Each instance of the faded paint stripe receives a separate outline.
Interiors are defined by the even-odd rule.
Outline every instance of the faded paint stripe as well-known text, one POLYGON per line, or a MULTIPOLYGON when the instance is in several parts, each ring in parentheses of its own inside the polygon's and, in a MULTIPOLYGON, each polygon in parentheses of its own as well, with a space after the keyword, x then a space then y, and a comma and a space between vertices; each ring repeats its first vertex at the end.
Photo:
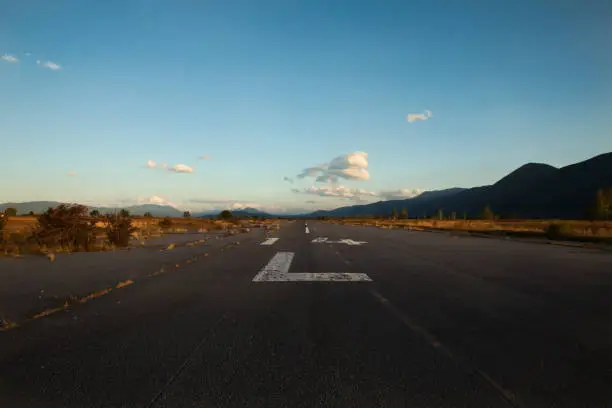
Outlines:
POLYGON ((272 245, 277 241, 280 239, 278 238, 268 238, 259 245, 272 245))
POLYGON ((367 274, 361 273, 288 273, 286 274, 274 273, 264 275, 259 281, 272 282, 372 282, 371 278, 367 274))
POLYGON ((265 276, 272 274, 287 274, 295 254, 292 252, 277 252, 268 263, 253 279, 254 282, 265 281, 265 276))
POLYGON ((308 234, 310 233, 310 231, 308 227, 305 228, 305 233, 308 234))

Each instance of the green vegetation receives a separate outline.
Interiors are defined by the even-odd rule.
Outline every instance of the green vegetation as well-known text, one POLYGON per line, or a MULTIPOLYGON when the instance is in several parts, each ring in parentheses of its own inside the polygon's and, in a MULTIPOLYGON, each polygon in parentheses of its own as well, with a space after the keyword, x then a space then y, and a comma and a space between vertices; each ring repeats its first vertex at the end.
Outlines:
POLYGON ((607 188, 605 189, 601 188, 596 193, 596 197, 594 211, 594 218, 600 220, 609 220, 612 214, 612 188, 607 188))
MULTIPOLYGON (((137 230, 132 224, 133 220, 130 216, 124 216, 123 210, 118 214, 112 214, 106 215, 106 234, 109 244, 119 247, 125 247, 129 245, 131 234, 137 230)), ((130 214, 127 211, 125 213, 130 214)))
POLYGON ((483 210, 483 214, 482 215, 484 220, 494 220, 495 218, 495 216, 489 205, 486 205, 483 210))
POLYGON ((148 212, 148 211, 144 213, 144 217, 148 218, 152 218, 153 217, 151 213, 152 212, 148 212))
POLYGON ((130 217, 130 215, 129 211, 125 209, 121 209, 119 213, 119 217, 120 216, 124 218, 126 218, 130 217))
POLYGON ((4 210, 4 215, 7 217, 12 217, 17 216, 17 209, 15 208, 9 207, 4 210))
POLYGON ((168 228, 172 227, 173 223, 171 219, 168 217, 164 217, 164 219, 157 224, 162 228, 168 228))
POLYGON ((219 218, 223 220, 229 220, 233 218, 233 215, 231 211, 227 210, 224 210, 219 214, 219 218))
POLYGON ((400 218, 402 219, 406 219, 408 218, 408 214, 406 209, 407 208, 403 207, 400 213, 400 218))
POLYGON ((55 208, 51 208, 37 218, 38 223, 35 229, 33 230, 31 239, 41 247, 52 248, 64 248, 70 250, 78 250, 80 249, 89 250, 90 245, 95 239, 94 222, 89 221, 86 206, 75 204, 61 204, 55 208))
POLYGON ((93 210, 88 214, 92 217, 100 217, 100 215, 101 215, 99 210, 93 209, 95 210, 93 210))
POLYGON ((191 213, 189 211, 185 211, 183 214, 184 219, 185 218, 189 218, 191 217, 191 213))

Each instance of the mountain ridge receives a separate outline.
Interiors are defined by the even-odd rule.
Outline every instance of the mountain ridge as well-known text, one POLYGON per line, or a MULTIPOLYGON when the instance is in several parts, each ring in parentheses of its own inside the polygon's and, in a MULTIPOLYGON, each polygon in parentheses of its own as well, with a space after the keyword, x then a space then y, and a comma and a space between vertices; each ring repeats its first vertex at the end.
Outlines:
POLYGON ((409 217, 421 217, 435 215, 440 209, 447 215, 454 212, 458 218, 464 215, 472 217, 481 215, 485 206, 490 206, 495 214, 508 218, 584 218, 594 202, 596 191, 601 188, 612 188, 612 152, 601 154, 586 160, 559 168, 541 163, 528 163, 517 168, 491 185, 455 190, 451 189, 449 194, 435 195, 425 199, 425 193, 413 198, 401 200, 385 201, 359 206, 340 207, 333 210, 312 212, 309 216, 366 216, 391 215, 394 209, 400 210, 405 207, 409 217))

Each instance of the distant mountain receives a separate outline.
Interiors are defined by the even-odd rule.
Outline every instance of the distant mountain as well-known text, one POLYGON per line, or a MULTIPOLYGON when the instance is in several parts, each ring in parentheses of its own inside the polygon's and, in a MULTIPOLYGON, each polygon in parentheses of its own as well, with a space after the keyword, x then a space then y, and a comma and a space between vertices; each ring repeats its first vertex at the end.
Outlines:
POLYGON ((606 153, 581 162, 560 168, 538 163, 529 163, 518 168, 492 185, 478 187, 467 189, 455 189, 427 192, 413 198, 402 200, 384 201, 366 205, 343 207, 329 211, 316 211, 309 216, 331 216, 390 215, 395 207, 399 211, 405 207, 409 216, 432 216, 441 208, 445 214, 456 213, 457 217, 462 217, 464 213, 469 216, 479 216, 486 205, 490 206, 494 213, 507 218, 583 218, 593 204, 597 189, 612 187, 612 153, 606 153))
MULTIPOLYGON (((124 207, 127 210, 133 215, 143 215, 147 212, 151 213, 152 216, 157 217, 183 217, 184 211, 182 211, 170 206, 159 205, 149 204, 142 204, 144 205, 139 205, 124 207)), ((102 213, 108 212, 110 210, 114 210, 116 209, 101 208, 97 209, 102 213)), ((121 208, 118 208, 119 211, 121 208)))
POLYGON ((54 201, 32 201, 30 202, 24 202, 18 203, 14 202, 2 203, 0 205, 0 211, 3 211, 7 208, 13 208, 17 209, 17 215, 27 214, 32 211, 37 214, 41 213, 45 211, 50 207, 55 207, 62 203, 54 201))
MULTIPOLYGON (((148 204, 140 205, 122 207, 89 207, 89 211, 98 210, 101 214, 110 213, 124 209, 128 210, 133 215, 143 215, 148 212, 157 217, 183 217, 183 212, 173 207, 148 204)), ((37 214, 44 212, 51 207, 55 207, 63 203, 60 202, 51 201, 31 201, 33 202, 9 203, 4 203, 0 204, 0 211, 4 211, 7 208, 16 208, 19 215, 27 214, 31 211, 37 214)))
POLYGON ((387 215, 392 213, 395 207, 399 211, 406 206, 406 202, 416 206, 425 204, 431 200, 452 196, 466 190, 467 189, 455 187, 449 189, 426 191, 415 197, 409 199, 381 201, 375 203, 349 206, 326 211, 322 210, 314 212, 306 216, 313 217, 324 216, 335 217, 358 216, 381 215, 387 215))
MULTIPOLYGON (((261 217, 265 217, 269 218, 274 216, 268 213, 262 211, 255 208, 250 207, 246 207, 246 208, 231 210, 232 214, 237 217, 251 217, 256 216, 261 217)), ((216 211, 211 211, 195 213, 192 216, 203 218, 209 218, 218 216, 222 210, 214 210, 216 211)))

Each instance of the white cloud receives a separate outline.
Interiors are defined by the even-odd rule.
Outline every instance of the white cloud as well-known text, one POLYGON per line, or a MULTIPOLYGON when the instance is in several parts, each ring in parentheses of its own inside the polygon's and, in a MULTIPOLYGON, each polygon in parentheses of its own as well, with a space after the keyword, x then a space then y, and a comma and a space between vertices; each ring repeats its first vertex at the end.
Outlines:
POLYGON ((425 110, 424 113, 418 113, 408 114, 406 118, 409 123, 412 123, 419 120, 423 120, 423 121, 427 120, 433 116, 432 112, 428 110, 425 110))
POLYGON ((194 169, 188 165, 182 164, 177 164, 171 167, 168 167, 167 163, 163 162, 159 164, 152 160, 148 160, 146 167, 153 169, 157 168, 177 173, 193 173, 194 169))
POLYGON ((395 200, 411 198, 415 197, 419 195, 425 191, 421 189, 397 189, 395 190, 384 190, 379 192, 379 196, 385 200, 395 200))
POLYGON ((37 60, 37 64, 40 65, 41 65, 45 68, 53 70, 60 70, 62 67, 56 63, 51 61, 41 62, 43 61, 37 60))
POLYGON ((177 164, 169 168, 166 170, 178 173, 192 173, 194 172, 193 168, 184 164, 177 164))
POLYGON ((139 204, 152 204, 157 205, 170 206, 174 208, 178 208, 177 204, 174 203, 160 196, 154 195, 150 197, 140 197, 135 201, 139 204))
POLYGON ((6 53, 0 57, 0 59, 11 63, 15 63, 19 61, 20 60, 16 57, 12 55, 6 53))
POLYGON ((328 185, 319 187, 312 186, 312 187, 301 189, 302 190, 295 188, 291 191, 295 193, 316 195, 326 197, 345 198, 355 200, 360 200, 366 197, 375 197, 378 195, 373 192, 361 189, 351 189, 341 185, 335 186, 328 185))
POLYGON ((331 162, 318 165, 304 169, 297 177, 301 179, 308 177, 316 177, 316 182, 320 182, 335 183, 340 178, 352 180, 368 180, 370 176, 367 170, 369 164, 367 159, 369 154, 363 152, 353 152, 334 158, 331 162))
POLYGON ((70 171, 66 173, 68 176, 76 176, 77 174, 77 172, 71 171, 70 171))

